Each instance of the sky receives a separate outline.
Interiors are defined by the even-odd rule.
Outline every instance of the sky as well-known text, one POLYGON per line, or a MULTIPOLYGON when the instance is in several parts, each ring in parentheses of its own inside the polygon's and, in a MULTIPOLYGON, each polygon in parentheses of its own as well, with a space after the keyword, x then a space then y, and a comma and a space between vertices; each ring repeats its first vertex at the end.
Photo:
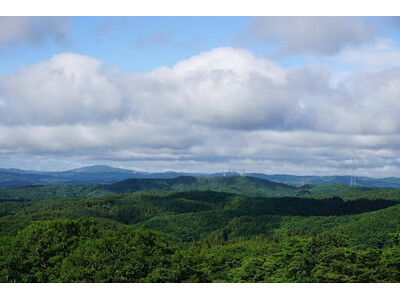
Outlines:
POLYGON ((63 170, 96 164, 103 164, 141 171, 219 172, 229 170, 275 174, 320 175, 350 175, 354 158, 356 164, 356 175, 375 177, 400 176, 400 17, 0 17, 0 167, 42 170, 63 170))

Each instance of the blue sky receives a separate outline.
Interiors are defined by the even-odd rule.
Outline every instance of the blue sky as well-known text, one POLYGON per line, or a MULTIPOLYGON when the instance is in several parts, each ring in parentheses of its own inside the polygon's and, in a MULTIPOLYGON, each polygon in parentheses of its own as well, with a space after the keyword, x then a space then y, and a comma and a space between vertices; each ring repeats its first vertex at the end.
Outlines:
MULTIPOLYGON (((229 46, 248 49, 257 56, 270 56, 279 46, 273 39, 267 43, 261 43, 255 39, 249 38, 248 28, 252 21, 252 17, 63 17, 69 34, 60 41, 45 37, 35 42, 21 40, 2 45, 0 49, 0 74, 15 72, 21 67, 45 60, 55 54, 65 52, 72 52, 97 58, 109 67, 117 67, 124 71, 137 72, 148 72, 157 67, 164 66, 170 67, 181 60, 214 48, 229 46)), ((400 33, 390 18, 376 17, 365 18, 379 30, 380 39, 391 39, 395 46, 399 46, 400 33)), ((275 58, 277 62, 284 67, 294 67, 307 64, 308 60, 302 55, 294 55, 275 58)), ((334 62, 325 62, 331 67, 339 70, 356 68, 356 66, 334 62)))
POLYGON ((231 46, 238 43, 234 40, 249 21, 251 17, 226 17, 222 18, 214 17, 72 17, 65 21, 69 23, 69 34, 63 41, 58 43, 51 39, 44 40, 36 43, 19 43, 3 46, 0 67, 1 73, 15 71, 22 66, 45 60, 56 53, 65 52, 73 52, 98 58, 104 62, 106 66, 116 66, 127 71, 142 72, 149 71, 160 66, 171 66, 184 58, 190 57, 207 50, 224 46, 231 46))
POLYGON ((384 17, 62 17, 0 17, 0 167, 17 167, 26 169, 61 170, 98 163, 147 171, 172 170, 214 172, 223 169, 244 169, 249 172, 308 174, 348 174, 352 156, 358 161, 358 175, 377 176, 395 176, 400 170, 399 151, 400 43, 399 18, 384 17))
MULTIPOLYGON (((166 66, 170 67, 181 60, 214 48, 229 46, 250 49, 256 56, 269 55, 277 46, 274 40, 267 44, 248 39, 246 29, 253 17, 65 17, 69 32, 67 37, 58 42, 53 39, 43 39, 33 43, 25 41, 19 41, 2 46, 1 51, 0 73, 13 72, 24 66, 45 60, 57 53, 66 52, 72 52, 98 58, 108 67, 116 66, 124 71, 141 72, 146 72, 161 66, 166 66)), ((298 56, 293 57, 284 57, 279 60, 283 66, 294 66, 304 64, 304 59, 298 56)))

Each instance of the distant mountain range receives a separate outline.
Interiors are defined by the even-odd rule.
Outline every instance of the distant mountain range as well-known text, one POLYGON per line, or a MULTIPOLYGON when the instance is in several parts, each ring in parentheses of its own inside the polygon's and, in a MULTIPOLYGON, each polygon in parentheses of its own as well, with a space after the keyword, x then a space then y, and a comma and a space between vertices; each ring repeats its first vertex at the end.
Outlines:
POLYGON ((361 186, 350 186, 342 183, 338 183, 315 185, 309 184, 297 187, 264 179, 253 177, 245 176, 205 177, 182 176, 173 178, 132 178, 109 184, 57 185, 32 185, 24 187, 12 188, 0 188, 0 202, 14 201, 18 202, 31 201, 39 201, 53 199, 89 197, 95 197, 113 194, 130 194, 151 192, 156 194, 164 192, 181 192, 185 193, 198 192, 207 192, 228 193, 232 195, 240 195, 250 197, 293 197, 327 199, 334 197, 339 197, 346 201, 361 199, 368 200, 380 200, 384 199, 392 201, 400 201, 400 189, 389 189, 361 186))
MULTIPOLYGON (((204 173, 166 172, 153 173, 130 170, 101 165, 90 166, 66 171, 56 172, 49 172, 26 170, 0 168, 0 187, 17 187, 33 185, 53 185, 70 184, 74 185, 83 184, 106 184, 115 183, 123 180, 135 178, 157 178, 161 179, 176 178, 182 176, 189 176, 206 178, 228 176, 237 176, 240 174, 233 172, 208 174, 204 173)), ((320 184, 341 183, 348 184, 350 181, 350 176, 303 176, 279 174, 274 175, 270 175, 259 173, 246 173, 244 175, 268 180, 294 186, 300 186, 308 184, 320 184)), ((356 184, 364 186, 391 188, 400 188, 400 178, 393 177, 381 178, 356 177, 356 184)))

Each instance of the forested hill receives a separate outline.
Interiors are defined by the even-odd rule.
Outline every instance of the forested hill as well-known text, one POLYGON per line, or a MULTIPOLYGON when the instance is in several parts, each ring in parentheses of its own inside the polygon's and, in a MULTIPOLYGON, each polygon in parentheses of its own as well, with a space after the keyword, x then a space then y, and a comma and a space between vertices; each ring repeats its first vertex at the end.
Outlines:
POLYGON ((102 196, 38 201, 0 202, 0 282, 399 282, 400 228, 400 204, 394 201, 380 200, 373 201, 359 200, 344 202, 338 198, 314 199, 289 197, 279 198, 250 197, 218 192, 159 192, 116 194, 102 196))
POLYGON ((258 178, 237 176, 208 178, 200 178, 188 176, 182 176, 180 177, 165 179, 129 179, 112 184, 84 185, 39 186, 31 186, 16 188, 0 188, 0 200, 39 200, 101 195, 109 194, 130 193, 153 191, 176 191, 180 192, 189 191, 209 191, 233 193, 250 196, 266 196, 271 197, 294 196, 302 190, 295 187, 258 178))
POLYGON ((16 188, 0 188, 0 201, 6 201, 11 200, 15 201, 36 200, 56 199, 78 197, 86 196, 86 197, 110 194, 131 193, 153 191, 174 191, 178 192, 197 191, 209 191, 231 193, 254 197, 300 197, 317 198, 321 199, 338 196, 345 200, 353 200, 362 198, 373 200, 381 199, 392 200, 400 200, 400 190, 396 189, 386 189, 358 186, 350 186, 343 184, 311 185, 305 185, 300 187, 296 187, 259 178, 244 176, 234 176, 207 178, 203 178, 187 176, 165 179, 138 179, 136 178, 124 180, 113 184, 100 184, 48 186, 31 186, 16 188))
POLYGON ((128 179, 114 184, 43 186, 35 186, 16 188, 0 188, 0 282, 400 282, 400 190, 374 188, 341 184, 292 186, 247 176, 234 176, 207 178, 184 176, 170 179, 128 179))
POLYGON ((176 177, 178 178, 164 179, 129 179, 103 187, 107 190, 116 193, 129 193, 141 191, 157 190, 172 191, 209 191, 235 193, 251 196, 295 196, 299 189, 295 187, 258 178, 242 176, 217 177, 213 178, 202 178, 187 176, 176 177))

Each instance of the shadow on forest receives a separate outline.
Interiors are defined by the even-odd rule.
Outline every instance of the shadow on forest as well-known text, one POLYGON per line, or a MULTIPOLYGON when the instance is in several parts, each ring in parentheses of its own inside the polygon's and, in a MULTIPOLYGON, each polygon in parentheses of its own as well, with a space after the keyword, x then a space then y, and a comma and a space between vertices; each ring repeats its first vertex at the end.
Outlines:
POLYGON ((306 198, 284 197, 286 198, 252 198, 244 199, 235 205, 235 209, 241 210, 241 214, 258 215, 287 215, 310 216, 323 216, 356 214, 373 211, 386 208, 398 204, 398 201, 384 200, 375 200, 373 201, 362 199, 351 201, 344 201, 338 197, 323 200, 306 198))

